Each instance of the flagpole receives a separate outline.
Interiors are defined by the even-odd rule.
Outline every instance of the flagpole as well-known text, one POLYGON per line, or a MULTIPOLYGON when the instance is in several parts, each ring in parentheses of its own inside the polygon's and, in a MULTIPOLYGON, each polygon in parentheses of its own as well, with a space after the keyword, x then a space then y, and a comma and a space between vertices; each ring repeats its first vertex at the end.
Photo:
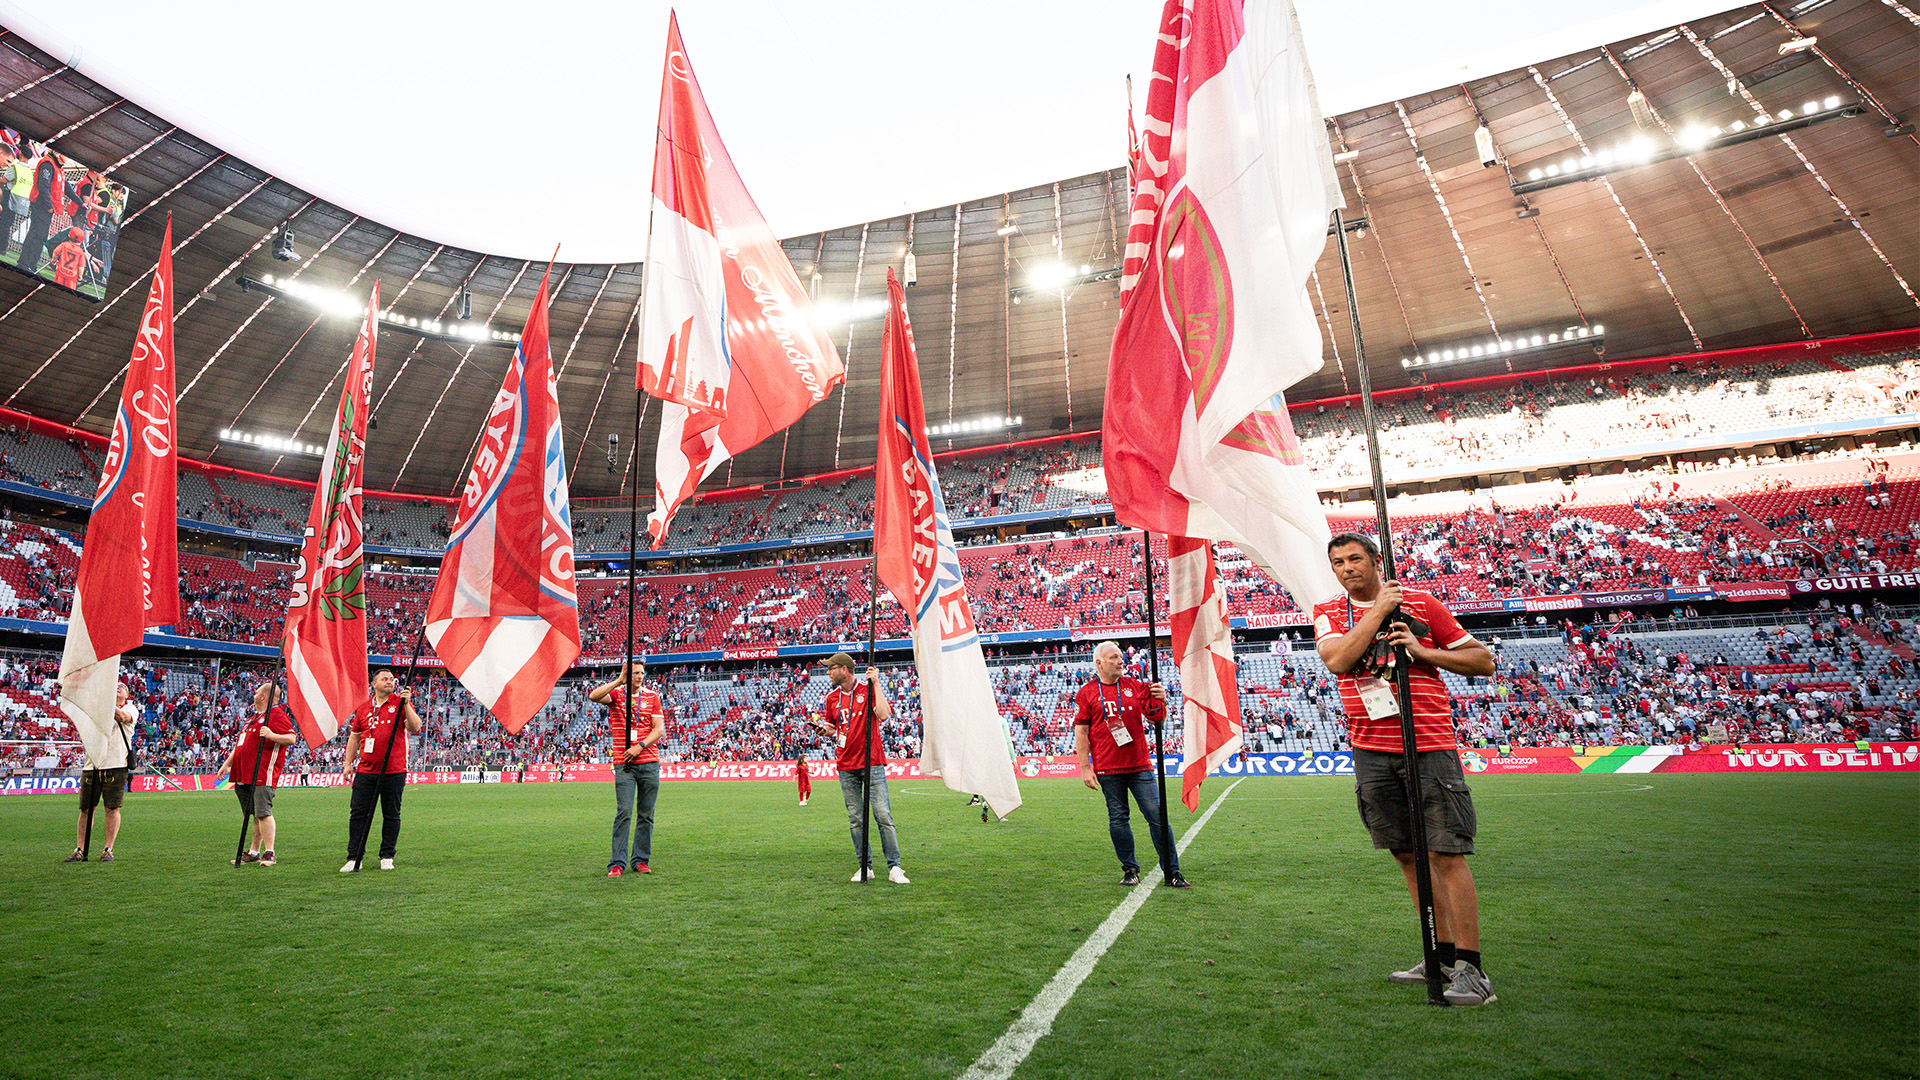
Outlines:
MULTIPOLYGON (((1424 969, 1429 1004, 1446 1006, 1438 950, 1437 923, 1418 763, 1417 740, 1413 717, 1409 659, 1405 647, 1394 648, 1395 691, 1398 704, 1411 833, 1414 846, 1416 890, 1422 932, 1424 969)), ((1363 421, 1368 437, 1369 459, 1383 577, 1395 581, 1395 567, 1375 409, 1363 340, 1343 215, 1337 206, 1333 212, 1335 233, 1345 287, 1363 411, 1363 421)), ((1386 617, 1389 625, 1398 613, 1398 609, 1386 617)))
MULTIPOLYGON (((651 283, 651 247, 653 232, 655 198, 650 184, 648 203, 647 237, 643 255, 641 291, 636 329, 636 385, 627 486, 629 498, 629 548, 627 564, 627 629, 624 665, 621 678, 627 697, 625 727, 626 745, 632 747, 632 726, 633 698, 638 690, 630 683, 636 645, 635 618, 637 599, 637 555, 639 464, 639 439, 645 394, 641 369, 645 353, 646 295, 651 283)), ((656 126, 656 153, 661 132, 656 126)), ((662 539, 669 524, 664 521, 662 539)), ((623 763, 615 762, 616 770, 623 763)))
MULTIPOLYGON (((1160 681, 1157 635, 1157 609, 1154 597, 1154 587, 1150 533, 1142 527, 1143 561, 1146 577, 1146 595, 1149 636, 1149 663, 1150 681, 1157 685, 1160 681)), ((1161 717, 1155 724, 1156 779, 1160 804, 1161 836, 1167 852, 1173 851, 1165 781, 1163 728, 1165 721, 1165 710, 1163 705, 1161 717)), ((1170 871, 1163 858, 1161 869, 1164 878, 1170 871)))
MULTIPOLYGON (((863 740, 864 758, 862 773, 862 841, 859 855, 861 869, 870 880, 872 876, 871 861, 871 774, 874 744, 878 738, 875 700, 877 679, 868 685, 867 720, 867 733, 863 740)), ((873 545, 869 569, 869 628, 867 656, 869 670, 875 669, 877 656, 877 562, 878 550, 876 541, 873 545)))

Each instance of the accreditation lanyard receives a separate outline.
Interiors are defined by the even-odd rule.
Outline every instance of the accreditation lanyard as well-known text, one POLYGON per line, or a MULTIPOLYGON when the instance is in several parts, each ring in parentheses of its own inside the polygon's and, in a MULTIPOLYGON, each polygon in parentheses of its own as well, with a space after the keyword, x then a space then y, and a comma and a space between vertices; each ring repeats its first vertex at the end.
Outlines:
MULTIPOLYGON (((1399 716, 1399 708, 1392 687, 1370 672, 1354 676, 1357 691, 1369 718, 1373 720, 1381 720, 1399 716)), ((1345 597, 1348 619, 1348 633, 1353 630, 1355 623, 1355 609, 1350 596, 1345 597)))
POLYGON ((1120 703, 1120 687, 1118 681, 1111 685, 1112 696, 1108 697, 1109 685, 1100 682, 1100 691, 1105 719, 1114 744, 1118 747, 1124 747, 1132 743, 1132 735, 1122 721, 1120 703))

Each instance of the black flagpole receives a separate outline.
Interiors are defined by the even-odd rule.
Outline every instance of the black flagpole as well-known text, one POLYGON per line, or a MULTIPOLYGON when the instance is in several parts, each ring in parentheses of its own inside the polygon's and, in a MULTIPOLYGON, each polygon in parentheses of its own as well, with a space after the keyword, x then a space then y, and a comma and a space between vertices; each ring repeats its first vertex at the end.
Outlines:
MULTIPOLYGON (((867 707, 867 731, 864 740, 864 759, 862 773, 862 838, 859 856, 861 870, 869 880, 873 875, 871 864, 871 773, 874 745, 878 738, 875 698, 878 679, 868 684, 867 707)), ((869 589, 869 630, 867 656, 869 670, 875 669, 877 653, 877 543, 870 564, 869 589)))
MULTIPOLYGON (((1150 682, 1160 683, 1157 637, 1157 612, 1154 596, 1154 581, 1150 534, 1143 528, 1141 532, 1143 544, 1143 561, 1146 578, 1146 595, 1149 635, 1149 660, 1150 682)), ((1160 718, 1154 726, 1156 765, 1156 778, 1160 803, 1161 835, 1167 852, 1172 852, 1173 848, 1165 782, 1165 762, 1163 733, 1166 711, 1163 704, 1160 718)), ((1164 878, 1171 874, 1171 869, 1162 858, 1161 872, 1164 878)))
MULTIPOLYGON (((1399 713, 1411 832, 1414 845, 1416 891, 1422 935, 1424 967, 1429 1004, 1446 1006, 1439 958, 1435 905, 1417 759, 1417 741, 1412 712, 1409 659, 1404 646, 1394 649, 1395 688, 1399 713)), ((1363 411, 1363 422, 1367 431, 1372 487, 1384 580, 1395 580, 1395 565, 1375 412, 1343 217, 1338 208, 1334 212, 1334 229, 1343 273, 1363 411)), ((1388 614, 1388 626, 1398 614, 1397 610, 1388 614)))
MULTIPOLYGON (((403 699, 401 708, 397 712, 394 724, 398 730, 390 730, 384 750, 382 763, 379 775, 380 785, 384 787, 388 767, 391 762, 393 746, 405 728, 405 713, 408 707, 414 707, 417 714, 421 715, 424 728, 424 715, 420 714, 410 699, 403 699)), ((412 653, 407 670, 407 681, 402 685, 406 688, 411 688, 425 634, 425 618, 423 612, 423 621, 412 648, 412 653)), ((382 792, 376 789, 376 798, 384 798, 382 792)), ((403 687, 396 687, 396 694, 403 687)))
MULTIPOLYGON (((637 688, 631 678, 636 646, 635 620, 637 596, 637 553, 639 465, 638 452, 642 409, 644 405, 644 390, 636 388, 632 437, 627 483, 629 498, 629 547, 627 565, 627 629, 624 662, 620 678, 625 700, 625 741, 628 748, 632 747, 632 714, 637 688)), ((624 759, 614 763, 616 774, 625 763, 624 759)))
MULTIPOLYGON (((80 848, 80 861, 84 863, 89 859, 94 815, 94 804, 88 804, 84 813, 85 824, 82 844, 80 848)), ((95 804, 104 796, 104 784, 99 777, 96 768, 96 789, 95 804)), ((83 793, 86 783, 85 751, 83 745, 83 754, 80 779, 83 793)))

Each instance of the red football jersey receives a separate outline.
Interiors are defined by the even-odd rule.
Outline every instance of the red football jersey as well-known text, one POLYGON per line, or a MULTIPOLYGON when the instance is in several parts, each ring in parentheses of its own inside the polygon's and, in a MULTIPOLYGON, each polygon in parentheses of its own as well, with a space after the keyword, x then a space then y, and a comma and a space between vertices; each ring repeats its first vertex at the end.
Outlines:
MULTIPOLYGON (((1456 741, 1450 710, 1450 697, 1437 667, 1417 661, 1410 665, 1409 676, 1418 751, 1456 749, 1456 741)), ((1369 718, 1355 675, 1339 675, 1338 685, 1348 724, 1349 742, 1356 748, 1399 754, 1403 747, 1398 717, 1376 720, 1369 718)), ((1430 632, 1419 640, 1425 648, 1457 649, 1475 641, 1436 598, 1422 590, 1404 589, 1402 607, 1428 626, 1430 632)), ((1371 605, 1354 605, 1344 594, 1315 604, 1313 614, 1316 642, 1343 636, 1371 605)))
POLYGON ((262 726, 277 734, 293 734, 295 721, 284 705, 274 707, 266 714, 251 713, 244 724, 230 764, 230 782, 237 784, 259 784, 277 788, 283 771, 288 745, 270 742, 261 737, 262 726), (266 756, 263 761, 259 756, 264 747, 266 756))
POLYGON ((1145 721, 1165 718, 1165 703, 1151 697, 1148 683, 1123 674, 1113 685, 1106 684, 1096 677, 1077 691, 1074 727, 1087 726, 1093 767, 1097 775, 1133 773, 1152 769, 1151 754, 1145 734, 1145 721), (1129 737, 1122 746, 1112 730, 1116 719, 1129 737))
MULTIPOLYGON (((611 742, 611 761, 617 765, 626 762, 625 753, 627 748, 626 693, 624 688, 617 687, 609 693, 609 726, 611 742)), ((664 733, 665 719, 664 708, 656 691, 642 686, 640 691, 639 702, 632 719, 633 738, 636 744, 643 741, 655 718, 660 719, 664 733)), ((633 759, 635 763, 655 762, 659 760, 656 745, 646 747, 633 759)))
MULTIPOLYGON (((866 743, 870 730, 868 707, 869 683, 863 678, 857 681, 851 691, 836 689, 828 693, 823 704, 823 714, 842 738, 838 751, 837 765, 840 770, 858 771, 868 763, 866 743)), ((871 750, 871 765, 884 766, 887 762, 883 741, 875 738, 871 750)))
POLYGON ((351 721, 350 731, 362 735, 357 772, 369 774, 406 772, 408 743, 405 725, 401 717, 402 700, 396 695, 390 695, 384 705, 376 706, 370 698, 356 710, 351 721), (387 742, 390 737, 398 739, 388 759, 387 742))

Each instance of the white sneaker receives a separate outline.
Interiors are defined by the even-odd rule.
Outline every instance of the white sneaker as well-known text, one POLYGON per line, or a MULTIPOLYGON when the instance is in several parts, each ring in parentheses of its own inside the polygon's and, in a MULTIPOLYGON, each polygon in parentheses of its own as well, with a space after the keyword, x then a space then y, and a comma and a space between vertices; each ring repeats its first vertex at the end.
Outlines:
POLYGON ((900 866, 897 865, 890 868, 888 875, 889 880, 894 884, 903 885, 910 884, 910 881, 900 866))
POLYGON ((868 869, 857 869, 850 881, 854 883, 860 883, 871 879, 873 873, 868 869))
POLYGON ((358 860, 348 860, 340 869, 339 873, 351 873, 358 872, 362 866, 358 860))
POLYGON ((380 861, 380 869, 384 871, 390 871, 395 869, 394 860, 391 858, 382 858, 380 861))
POLYGON ((804 807, 808 804, 808 799, 803 798, 799 800, 799 806, 804 807))

